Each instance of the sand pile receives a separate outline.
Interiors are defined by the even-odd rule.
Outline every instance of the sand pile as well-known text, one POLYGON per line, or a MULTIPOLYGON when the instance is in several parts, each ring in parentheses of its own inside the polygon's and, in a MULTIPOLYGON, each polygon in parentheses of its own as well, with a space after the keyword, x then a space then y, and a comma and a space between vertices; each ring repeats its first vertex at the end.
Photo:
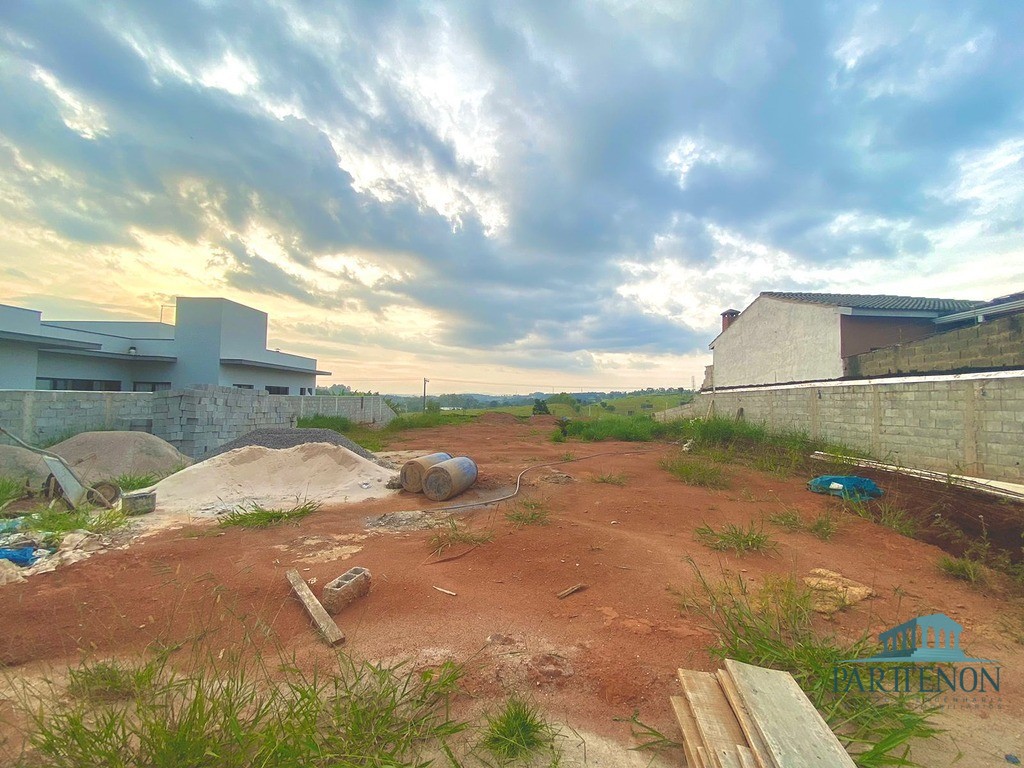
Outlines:
POLYGON ((155 475, 161 478, 191 463, 191 459, 178 451, 169 443, 149 433, 130 431, 83 432, 52 447, 50 451, 62 457, 85 482, 92 483, 104 480, 112 480, 122 475, 155 475))
POLYGON ((41 457, 24 448, 10 445, 0 445, 0 477, 9 478, 20 482, 29 479, 33 487, 37 490, 50 472, 41 457))
POLYGON ((343 503, 384 496, 393 492, 384 488, 395 472, 381 467, 341 446, 325 443, 306 443, 293 448, 279 449, 250 446, 218 455, 173 475, 157 484, 157 515, 188 513, 193 514, 219 514, 240 506, 255 503, 272 508, 288 508, 308 500, 324 503, 343 503))

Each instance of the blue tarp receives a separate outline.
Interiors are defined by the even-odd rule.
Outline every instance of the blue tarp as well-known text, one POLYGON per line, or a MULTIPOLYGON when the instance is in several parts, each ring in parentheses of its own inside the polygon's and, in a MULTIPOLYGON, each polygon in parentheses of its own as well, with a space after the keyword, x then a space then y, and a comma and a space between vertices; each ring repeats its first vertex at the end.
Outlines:
POLYGON ((24 547, 15 549, 0 548, 0 559, 7 559, 19 566, 25 567, 33 565, 37 558, 34 547, 24 547))
POLYGON ((882 496, 884 492, 870 479, 854 476, 818 476, 807 483, 809 489, 814 492, 839 496, 845 499, 859 501, 882 496))

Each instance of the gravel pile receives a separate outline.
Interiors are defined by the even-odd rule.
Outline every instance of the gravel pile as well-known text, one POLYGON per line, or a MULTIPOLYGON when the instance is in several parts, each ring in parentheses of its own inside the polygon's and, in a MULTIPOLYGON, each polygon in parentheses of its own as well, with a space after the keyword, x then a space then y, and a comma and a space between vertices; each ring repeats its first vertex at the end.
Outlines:
POLYGON ((395 469, 394 464, 379 458, 374 454, 348 438, 330 429, 296 428, 268 428, 254 430, 237 439, 225 444, 214 450, 204 457, 205 460, 232 450, 249 446, 260 446, 273 449, 286 449, 309 443, 326 443, 341 446, 366 459, 388 469, 395 469))

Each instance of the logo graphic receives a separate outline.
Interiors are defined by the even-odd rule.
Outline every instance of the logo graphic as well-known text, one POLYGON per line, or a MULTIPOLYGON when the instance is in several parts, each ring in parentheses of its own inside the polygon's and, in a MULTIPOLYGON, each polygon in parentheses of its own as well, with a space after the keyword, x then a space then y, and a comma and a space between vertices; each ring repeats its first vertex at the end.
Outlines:
POLYGON ((879 634, 879 641, 883 646, 883 651, 878 655, 867 658, 845 660, 845 663, 913 662, 924 663, 998 663, 992 660, 966 657, 961 646, 962 626, 941 612, 915 618, 879 634))

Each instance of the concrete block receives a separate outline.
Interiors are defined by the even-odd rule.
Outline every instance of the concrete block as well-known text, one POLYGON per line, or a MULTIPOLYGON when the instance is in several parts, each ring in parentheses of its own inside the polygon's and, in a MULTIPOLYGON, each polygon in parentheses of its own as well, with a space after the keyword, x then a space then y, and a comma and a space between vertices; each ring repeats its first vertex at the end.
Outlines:
POLYGON ((324 586, 321 601, 329 613, 334 614, 340 611, 354 600, 367 594, 371 584, 371 575, 368 569, 356 566, 350 569, 340 576, 324 586))

